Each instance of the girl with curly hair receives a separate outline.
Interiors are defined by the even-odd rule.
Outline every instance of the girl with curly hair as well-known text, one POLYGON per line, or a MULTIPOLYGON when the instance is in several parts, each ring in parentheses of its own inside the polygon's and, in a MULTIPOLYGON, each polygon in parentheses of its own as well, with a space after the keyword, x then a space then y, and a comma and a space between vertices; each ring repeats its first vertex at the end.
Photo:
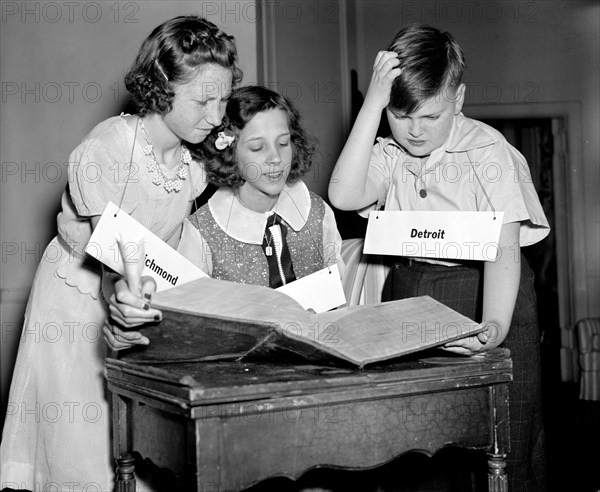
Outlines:
MULTIPOLYGON (((183 219, 189 215, 193 201, 206 187, 204 166, 191 155, 187 146, 201 143, 221 122, 232 87, 241 79, 234 39, 203 18, 195 16, 179 16, 159 25, 143 43, 132 69, 126 77, 126 85, 138 107, 138 114, 116 116, 100 123, 85 137, 69 158, 69 183, 62 197, 62 209, 57 218, 58 235, 47 248, 38 268, 30 295, 10 393, 0 452, 2 487, 35 490, 112 490, 109 404, 106 398, 103 371, 105 348, 101 334, 109 310, 102 292, 103 274, 100 264, 85 255, 84 249, 108 201, 115 203, 171 246, 176 247, 181 235, 183 219)), ((160 314, 149 308, 142 295, 133 294, 121 300, 122 306, 130 305, 150 319, 160 314)))
POLYGON ((332 210, 319 196, 309 191, 301 177, 309 171, 315 147, 300 123, 300 115, 288 99, 261 86, 249 86, 234 91, 227 105, 225 123, 211 133, 202 146, 208 180, 220 187, 207 203, 185 221, 179 250, 212 277, 236 282, 261 285, 276 288, 337 263, 342 266, 340 254, 341 241, 332 210))

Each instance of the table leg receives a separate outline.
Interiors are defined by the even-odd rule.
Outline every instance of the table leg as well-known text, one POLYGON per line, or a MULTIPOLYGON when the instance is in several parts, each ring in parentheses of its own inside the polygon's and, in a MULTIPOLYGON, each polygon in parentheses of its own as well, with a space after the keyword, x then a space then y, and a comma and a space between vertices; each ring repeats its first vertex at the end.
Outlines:
POLYGON ((508 492, 508 488, 507 475, 505 470, 506 464, 506 455, 500 455, 488 454, 488 488, 489 492, 508 492))
POLYGON ((136 482, 134 474, 135 466, 134 467, 135 460, 133 456, 128 453, 124 453, 121 457, 117 459, 116 481, 115 486, 115 492, 136 492, 136 482))
POLYGON ((136 482, 134 473, 135 467, 135 458, 128 452, 129 448, 129 442, 127 429, 128 417, 128 407, 125 398, 113 392, 112 399, 113 456, 116 462, 115 492, 136 492, 136 482))
POLYGON ((508 384, 501 384, 499 385, 490 387, 489 392, 490 399, 491 419, 490 423, 493 441, 492 445, 488 451, 488 488, 489 492, 508 492, 508 477, 506 471, 506 465, 507 453, 510 449, 509 436, 509 411, 508 384))

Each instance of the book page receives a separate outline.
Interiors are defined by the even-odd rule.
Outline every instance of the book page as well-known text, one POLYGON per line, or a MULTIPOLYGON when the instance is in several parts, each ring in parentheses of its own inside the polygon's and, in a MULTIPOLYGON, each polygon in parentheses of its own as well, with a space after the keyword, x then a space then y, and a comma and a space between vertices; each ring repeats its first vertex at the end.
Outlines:
POLYGON ((152 305, 159 309, 172 309, 190 313, 215 315, 227 317, 269 322, 284 328, 287 323, 296 322, 304 325, 310 323, 310 317, 314 315, 306 311, 294 300, 285 294, 270 288, 261 286, 235 283, 211 278, 204 278, 187 283, 175 288, 154 295, 152 305))
POLYGON ((467 336, 473 336, 482 330, 479 324, 460 314, 441 303, 427 296, 412 298, 359 307, 360 309, 339 310, 339 316, 316 315, 320 325, 312 329, 312 333, 319 333, 324 335, 320 340, 323 345, 327 345, 328 351, 338 353, 360 365, 382 360, 440 345, 467 336))

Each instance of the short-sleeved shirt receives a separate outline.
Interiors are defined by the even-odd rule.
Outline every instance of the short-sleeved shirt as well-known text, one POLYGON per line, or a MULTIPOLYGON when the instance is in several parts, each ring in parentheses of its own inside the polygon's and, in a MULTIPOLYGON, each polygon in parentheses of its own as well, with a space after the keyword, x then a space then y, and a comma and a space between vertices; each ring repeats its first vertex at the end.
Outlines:
POLYGON ((449 136, 444 145, 432 152, 428 158, 422 159, 410 155, 392 138, 378 138, 372 150, 368 178, 379 190, 379 202, 362 210, 361 215, 385 203, 385 210, 418 211, 504 211, 504 223, 520 222, 520 245, 525 246, 541 241, 549 232, 549 226, 533 184, 526 159, 497 131, 484 123, 465 117, 462 113, 456 116, 449 136))
POLYGON ((206 185, 205 173, 202 164, 196 161, 190 163, 188 176, 179 192, 167 192, 163 186, 157 186, 151 182, 155 174, 148 171, 147 165, 150 159, 144 152, 145 141, 141 131, 135 131, 135 125, 129 125, 127 119, 136 117, 121 115, 106 120, 97 125, 71 154, 69 158, 69 179, 68 188, 62 196, 62 209, 57 218, 59 236, 81 255, 93 231, 89 217, 101 215, 108 201, 115 203, 155 234, 175 248, 181 235, 183 219, 190 214, 193 199, 203 191, 206 185))
POLYGON ((220 188, 201 209, 184 222, 184 228, 179 248, 180 252, 205 272, 214 277, 241 283, 250 283, 269 286, 268 265, 262 249, 265 227, 273 212, 279 215, 288 229, 287 240, 297 278, 301 277, 337 263, 342 274, 341 241, 332 209, 317 195, 309 191, 305 184, 300 181, 285 186, 273 210, 265 213, 255 212, 245 207, 237 198, 235 191, 229 188, 220 188))

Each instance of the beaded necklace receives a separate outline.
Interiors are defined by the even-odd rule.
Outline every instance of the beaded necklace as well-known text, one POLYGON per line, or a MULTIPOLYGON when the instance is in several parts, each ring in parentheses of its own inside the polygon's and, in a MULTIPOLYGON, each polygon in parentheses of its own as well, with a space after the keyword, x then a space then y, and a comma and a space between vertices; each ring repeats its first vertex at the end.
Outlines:
POLYGON ((154 147, 152 143, 140 117, 140 127, 144 135, 147 144, 143 148, 144 154, 150 157, 150 160, 147 164, 147 169, 149 173, 156 173, 151 182, 157 186, 163 186, 165 190, 169 193, 173 191, 178 192, 182 189, 183 182, 188 176, 188 171, 187 167, 191 162, 191 154, 185 145, 181 144, 181 163, 177 171, 175 178, 169 179, 165 176, 156 158, 154 151, 154 147))

